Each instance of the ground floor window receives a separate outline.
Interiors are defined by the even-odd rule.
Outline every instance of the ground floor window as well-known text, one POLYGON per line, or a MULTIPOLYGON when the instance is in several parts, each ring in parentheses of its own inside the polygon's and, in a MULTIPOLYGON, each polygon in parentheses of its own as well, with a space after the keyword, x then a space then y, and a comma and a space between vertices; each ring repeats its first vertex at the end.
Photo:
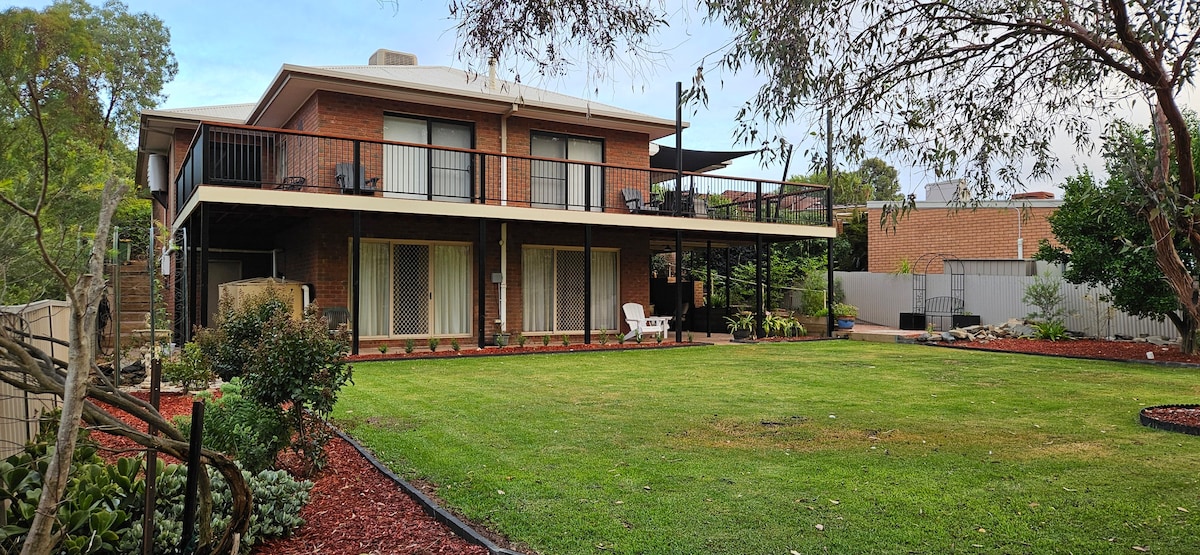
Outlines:
MULTIPOLYGON (((522 287, 524 332, 538 332, 582 331, 584 327, 584 252, 581 248, 525 247, 522 253, 522 287)), ((614 250, 593 249, 591 264, 592 294, 592 329, 616 330, 619 299, 619 287, 618 252, 614 250)))
POLYGON ((363 241, 361 245, 360 272, 360 314, 358 320, 360 335, 370 337, 447 335, 470 335, 471 293, 471 246, 467 244, 443 244, 400 242, 363 241))

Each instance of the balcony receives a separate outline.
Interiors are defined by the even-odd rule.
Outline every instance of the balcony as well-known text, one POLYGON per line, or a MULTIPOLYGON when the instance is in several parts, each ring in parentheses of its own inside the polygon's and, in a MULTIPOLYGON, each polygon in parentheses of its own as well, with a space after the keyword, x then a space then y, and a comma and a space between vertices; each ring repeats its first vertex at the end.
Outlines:
POLYGON ((684 217, 776 223, 827 227, 828 189, 822 186, 689 173, 678 174, 674 171, 501 154, 475 150, 320 135, 284 130, 202 123, 174 184, 177 210, 181 210, 200 185, 365 196, 442 202, 643 215, 650 217, 684 217))

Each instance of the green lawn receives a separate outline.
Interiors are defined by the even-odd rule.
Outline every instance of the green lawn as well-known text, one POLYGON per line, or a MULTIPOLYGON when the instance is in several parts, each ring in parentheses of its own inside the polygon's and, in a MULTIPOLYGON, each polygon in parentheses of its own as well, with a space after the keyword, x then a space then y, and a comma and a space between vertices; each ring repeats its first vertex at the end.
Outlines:
POLYGON ((1200 437, 1151 430, 1138 425, 1137 412, 1144 405, 1195 401, 1200 394, 1200 370, 841 341, 359 364, 334 413, 338 423, 404 477, 436 483, 440 497, 465 516, 544 554, 647 553, 809 554, 814 553, 1135 553, 1134 547, 1158 553, 1189 553, 1200 549, 1200 437))

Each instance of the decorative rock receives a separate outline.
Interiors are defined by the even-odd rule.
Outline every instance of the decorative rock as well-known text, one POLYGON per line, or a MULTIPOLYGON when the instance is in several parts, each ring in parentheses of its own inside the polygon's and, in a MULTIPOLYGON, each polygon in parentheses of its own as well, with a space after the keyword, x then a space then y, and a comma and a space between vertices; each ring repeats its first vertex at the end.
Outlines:
POLYGON ((1013 326, 1009 331, 1009 335, 1013 337, 1021 337, 1032 336, 1035 334, 1035 330, 1031 327, 1023 324, 1019 324, 1021 325, 1013 326))
POLYGON ((1146 343, 1148 342, 1147 338, 1143 337, 1136 337, 1131 340, 1135 343, 1146 343))
POLYGON ((941 340, 948 342, 952 342, 956 340, 954 337, 951 333, 947 332, 943 332, 939 335, 941 335, 941 340))
POLYGON ((1152 336, 1147 338, 1146 337, 1146 341, 1157 346, 1164 346, 1171 345, 1173 342, 1167 340, 1159 336, 1152 336))
POLYGON ((948 334, 954 339, 969 339, 973 340, 976 338, 968 331, 971 328, 965 328, 963 329, 955 329, 949 330, 948 334))

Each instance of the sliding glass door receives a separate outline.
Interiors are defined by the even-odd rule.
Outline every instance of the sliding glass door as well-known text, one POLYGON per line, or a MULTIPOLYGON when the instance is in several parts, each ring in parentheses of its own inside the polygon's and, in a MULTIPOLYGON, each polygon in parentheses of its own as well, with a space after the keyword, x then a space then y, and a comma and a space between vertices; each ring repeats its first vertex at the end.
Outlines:
MULTIPOLYGON (((547 332, 580 331, 584 330, 584 252, 577 248, 525 247, 522 253, 522 287, 524 332, 547 332)), ((592 298, 592 330, 616 330, 619 293, 618 251, 594 249, 592 253, 592 298)))
POLYGON ((361 249, 360 270, 360 334, 367 337, 450 335, 470 335, 471 293, 471 249, 470 245, 373 242, 364 242, 361 249))
MULTIPOLYGON (((471 154, 466 152, 448 151, 414 146, 384 145, 383 187, 387 196, 417 199, 428 199, 455 202, 469 202, 471 198, 471 154)), ((384 140, 467 149, 473 148, 473 129, 470 124, 394 116, 384 116, 384 140)))
MULTIPOLYGON (((579 210, 603 211, 603 173, 601 167, 578 163, 537 160, 531 163, 531 202, 534 207, 579 210)), ((603 144, 602 140, 539 132, 533 132, 530 139, 531 156, 594 163, 603 163, 603 144)))

